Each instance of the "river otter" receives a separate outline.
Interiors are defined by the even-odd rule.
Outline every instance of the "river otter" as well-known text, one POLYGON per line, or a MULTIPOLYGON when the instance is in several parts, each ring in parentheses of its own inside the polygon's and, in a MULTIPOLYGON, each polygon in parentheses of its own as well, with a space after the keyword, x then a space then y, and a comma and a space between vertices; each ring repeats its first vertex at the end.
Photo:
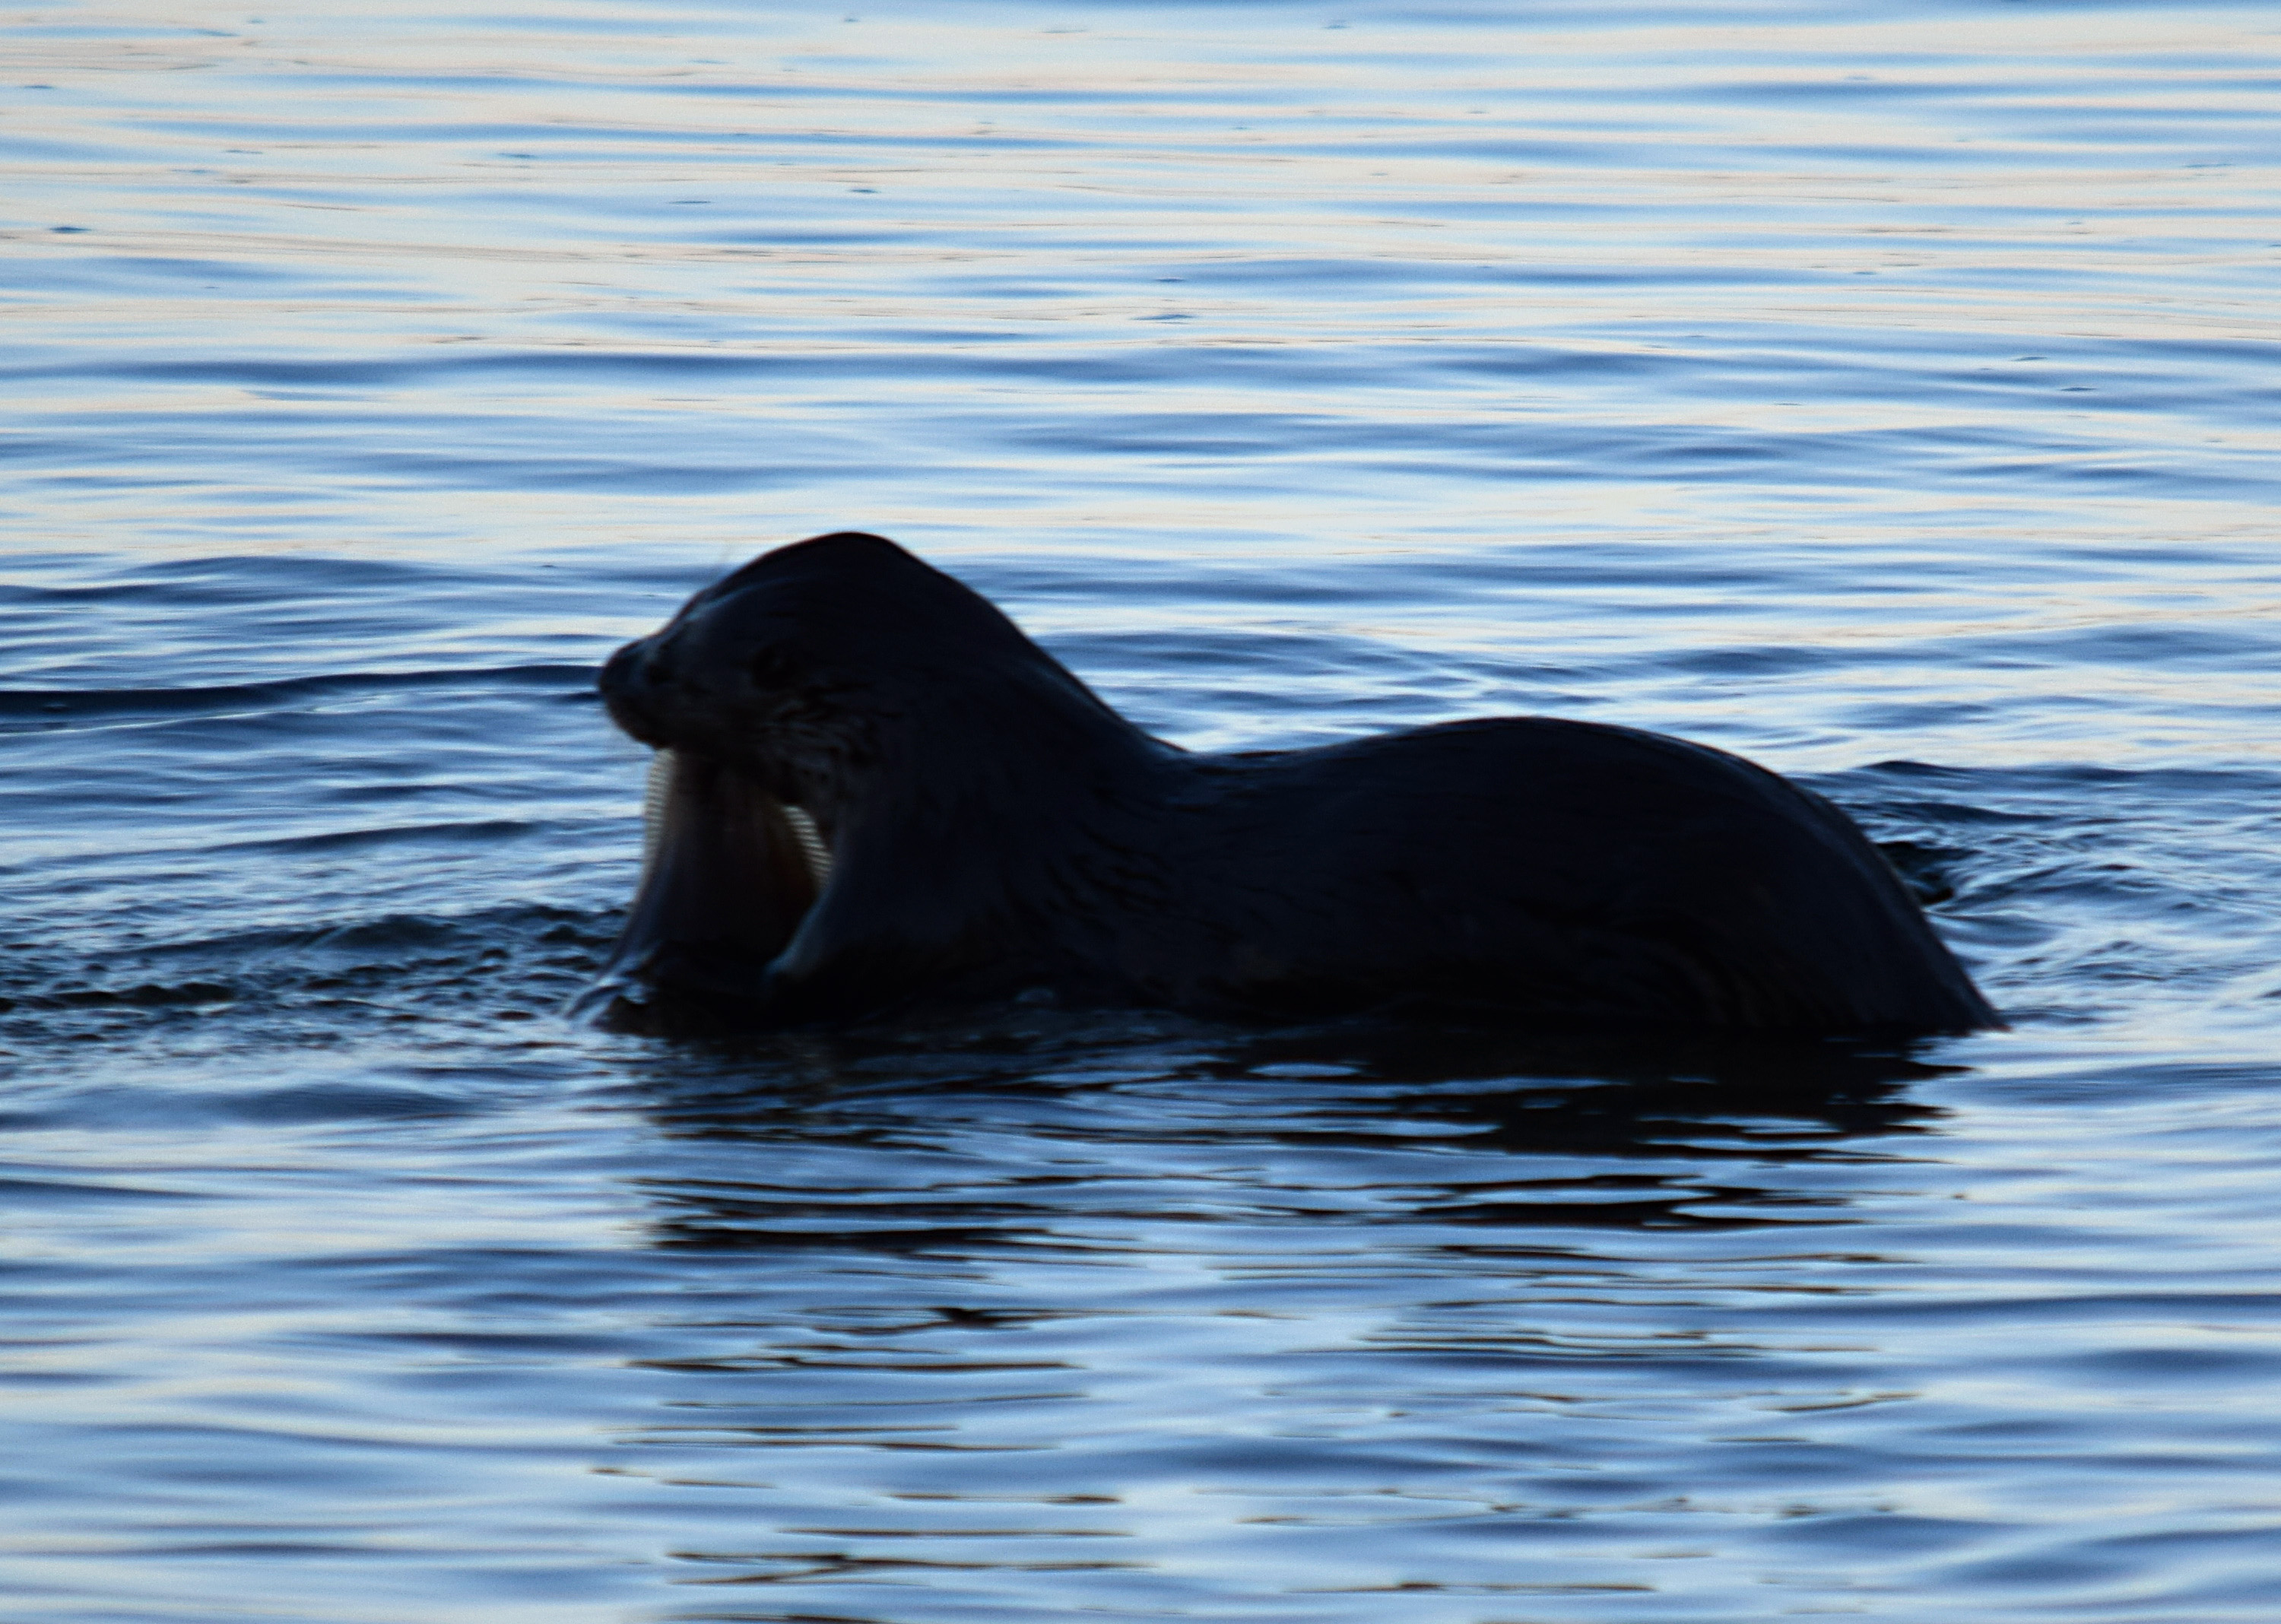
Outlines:
POLYGON ((841 1022, 924 1001, 995 1000, 1041 988, 1068 1002, 1257 1017, 1452 1013, 1542 1028, 1964 1031, 1998 1021, 1882 855, 1844 816, 1821 797, 1729 754, 1628 728, 1535 716, 1460 721, 1303 750, 1194 755, 1133 727, 973 591, 878 536, 838 532, 772 551, 695 595, 664 628, 611 657, 599 685, 617 724, 655 750, 644 877, 612 962, 591 998, 647 1030, 841 1022))

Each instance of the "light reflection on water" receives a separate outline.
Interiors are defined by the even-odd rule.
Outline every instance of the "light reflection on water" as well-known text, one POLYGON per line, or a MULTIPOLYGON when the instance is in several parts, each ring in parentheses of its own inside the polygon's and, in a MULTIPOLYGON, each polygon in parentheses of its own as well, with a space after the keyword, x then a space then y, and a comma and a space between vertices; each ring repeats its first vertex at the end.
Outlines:
POLYGON ((2271 1619, 2274 770, 2273 42, 2256 9, 1914 6, 1867 21, 1819 4, 1465 12, 968 7, 956 17, 669 4, 267 14, 121 4, 45 7, 17 19, 0 96, 13 422, 0 724, 9 1307, 0 1570, 27 1619, 1236 1619, 1563 1624, 1852 1612, 1898 1620, 2271 1619), (1913 1054, 1632 1048, 999 1014, 958 1027, 677 1048, 562 1025, 630 885, 640 751, 609 734, 586 688, 594 660, 759 545, 853 523, 893 534, 989 592, 1146 726, 1202 748, 1297 744, 1462 715, 1540 709, 1695 735, 1807 777, 1955 887, 1937 914, 2016 1028, 1913 1054))

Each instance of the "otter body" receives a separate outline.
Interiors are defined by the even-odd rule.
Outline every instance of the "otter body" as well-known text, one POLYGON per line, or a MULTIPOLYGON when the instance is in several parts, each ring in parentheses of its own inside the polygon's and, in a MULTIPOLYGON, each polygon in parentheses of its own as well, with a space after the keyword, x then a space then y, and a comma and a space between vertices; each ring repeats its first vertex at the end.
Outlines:
POLYGON ((1954 1032, 1998 1023, 1880 852, 1829 802, 1737 757, 1634 729, 1535 717, 1467 720, 1306 750, 1200 756, 1155 739, 1124 720, 979 596, 880 537, 843 532, 774 551, 699 594, 663 629, 613 656, 600 684, 614 719, 661 752, 643 884, 600 991, 638 1025, 768 1025, 854 1019, 921 1001, 996 999, 1044 988, 1074 1002, 1266 1016, 1456 1011, 1539 1027, 1954 1032))

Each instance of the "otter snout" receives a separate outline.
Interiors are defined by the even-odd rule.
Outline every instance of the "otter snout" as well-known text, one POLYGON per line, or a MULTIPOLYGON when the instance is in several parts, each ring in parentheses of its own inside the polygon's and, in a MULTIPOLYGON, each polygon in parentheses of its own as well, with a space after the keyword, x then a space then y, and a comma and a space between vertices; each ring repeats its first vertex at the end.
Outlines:
POLYGON ((609 657, 599 676, 597 687, 614 722, 627 734, 654 748, 669 748, 672 741, 667 724, 673 684, 669 661, 660 660, 655 637, 638 639, 621 647, 609 657))
POLYGON ((598 678, 598 689, 614 722, 635 740, 657 749, 692 750, 723 759, 746 754, 751 723, 749 684, 744 677, 734 650, 715 625, 684 619, 618 649, 606 662, 598 678))

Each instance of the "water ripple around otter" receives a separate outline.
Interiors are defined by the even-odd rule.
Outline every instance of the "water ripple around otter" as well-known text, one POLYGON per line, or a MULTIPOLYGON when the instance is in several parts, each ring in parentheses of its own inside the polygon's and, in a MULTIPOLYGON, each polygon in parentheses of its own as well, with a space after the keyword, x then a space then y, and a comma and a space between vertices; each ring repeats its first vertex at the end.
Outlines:
POLYGON ((2274 564, 2272 34, 2255 8, 1702 1, 1643 8, 962 7, 954 15, 553 0, 472 16, 398 7, 303 17, 101 1, 15 19, 0 109, 12 291, 9 563, 0 574, 0 843, 4 1589, 24 1619, 333 1621, 1210 1619, 1319 1624, 1678 1624, 1839 1611, 1907 1624, 2271 1620, 2281 1324, 2274 1249, 2281 581, 2274 564), (1832 795, 1892 852, 2014 1029, 1920 1046, 1550 1040, 1342 1022, 1271 1030, 1019 1006, 850 1032, 674 1044, 589 1032, 560 1014, 604 959, 634 878, 641 760, 593 700, 596 661, 761 546, 848 524, 886 532, 987 592, 1136 720, 1198 748, 1303 745, 1459 715, 1537 710, 1659 729, 1743 751, 1832 795))

